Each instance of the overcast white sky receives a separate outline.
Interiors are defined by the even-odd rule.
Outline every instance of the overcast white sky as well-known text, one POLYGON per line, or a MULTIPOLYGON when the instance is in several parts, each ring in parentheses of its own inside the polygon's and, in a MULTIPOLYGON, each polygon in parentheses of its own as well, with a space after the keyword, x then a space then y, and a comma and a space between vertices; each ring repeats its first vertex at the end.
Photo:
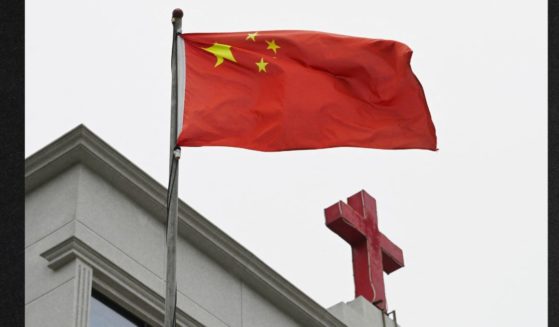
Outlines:
POLYGON ((170 100, 171 10, 178 6, 185 11, 183 32, 219 32, 282 29, 307 29, 374 38, 396 39, 413 48, 412 67, 423 85, 438 134, 440 152, 414 150, 394 151, 349 148, 272 153, 226 148, 184 148, 180 166, 179 196, 324 307, 354 298, 350 246, 324 226, 323 208, 364 188, 377 199, 380 230, 403 249, 407 266, 386 277, 389 309, 396 309, 401 326, 478 326, 546 326, 547 316, 547 1, 507 0, 439 1, 190 1, 26 0, 26 157, 82 122, 163 185, 167 184, 170 100))

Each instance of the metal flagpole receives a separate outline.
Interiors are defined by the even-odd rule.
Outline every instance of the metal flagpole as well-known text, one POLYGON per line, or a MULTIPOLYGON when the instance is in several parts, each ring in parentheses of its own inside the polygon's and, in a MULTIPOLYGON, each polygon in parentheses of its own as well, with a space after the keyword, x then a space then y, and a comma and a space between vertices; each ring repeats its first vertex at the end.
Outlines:
POLYGON ((177 51, 177 42, 178 34, 181 34, 183 13, 181 9, 175 9, 172 14, 173 34, 172 59, 172 88, 171 111, 170 146, 170 171, 167 204, 167 230, 166 242, 167 246, 166 269, 166 287, 165 308, 164 327, 174 327, 176 319, 176 302, 177 294, 176 271, 176 247, 178 220, 178 163, 180 156, 180 147, 176 147, 178 130, 178 98, 177 51))

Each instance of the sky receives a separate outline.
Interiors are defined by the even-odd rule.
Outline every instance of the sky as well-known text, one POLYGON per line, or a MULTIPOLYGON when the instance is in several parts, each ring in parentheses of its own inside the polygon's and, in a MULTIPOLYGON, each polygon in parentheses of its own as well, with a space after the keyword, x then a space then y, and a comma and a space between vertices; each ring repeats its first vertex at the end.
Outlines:
POLYGON ((350 246, 324 226, 323 209, 364 189, 377 200, 380 230, 404 251, 405 267, 385 277, 389 310, 396 309, 401 326, 520 326, 545 326, 547 317, 547 2, 542 0, 403 1, 188 1, 26 0, 26 67, 25 152, 27 157, 81 123, 86 126, 163 185, 167 184, 171 81, 170 61, 172 36, 171 13, 175 7, 184 9, 183 32, 224 32, 293 29, 315 30, 363 37, 399 40, 413 49, 412 68, 423 85, 437 133, 439 151, 405 150, 398 151, 351 148, 267 153, 224 147, 182 148, 178 196, 325 308, 354 297, 350 246))

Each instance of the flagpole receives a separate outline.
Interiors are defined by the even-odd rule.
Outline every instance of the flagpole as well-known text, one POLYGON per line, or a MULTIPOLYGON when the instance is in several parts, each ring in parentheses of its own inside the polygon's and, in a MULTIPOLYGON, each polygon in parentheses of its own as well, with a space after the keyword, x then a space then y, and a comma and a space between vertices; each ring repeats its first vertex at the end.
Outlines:
POLYGON ((171 109, 170 148, 170 158, 169 181, 167 205, 167 222, 166 243, 167 247, 166 266, 166 287, 165 306, 164 327, 175 327, 176 317, 177 284, 176 281, 176 252, 178 217, 178 179, 180 151, 180 147, 176 147, 178 130, 178 98, 177 51, 177 36, 181 33, 183 13, 181 9, 175 9, 172 14, 173 34, 172 59, 172 86, 171 109))

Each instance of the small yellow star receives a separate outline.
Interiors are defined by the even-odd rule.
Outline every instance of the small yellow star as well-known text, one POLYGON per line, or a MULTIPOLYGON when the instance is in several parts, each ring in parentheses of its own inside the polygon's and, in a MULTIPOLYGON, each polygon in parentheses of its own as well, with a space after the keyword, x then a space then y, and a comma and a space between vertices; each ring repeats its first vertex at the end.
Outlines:
POLYGON ((262 71, 266 72, 266 66, 268 65, 267 61, 266 63, 262 57, 259 62, 256 62, 256 64, 258 67, 258 72, 262 72, 262 71))
POLYGON ((244 40, 249 40, 249 39, 253 41, 253 42, 257 41, 255 39, 258 33, 259 32, 256 32, 252 33, 248 33, 246 39, 244 40))
POLYGON ((281 48, 280 46, 275 43, 275 40, 269 41, 265 40, 267 41, 265 41, 268 45, 267 49, 269 49, 273 51, 275 53, 277 53, 277 49, 281 48))

